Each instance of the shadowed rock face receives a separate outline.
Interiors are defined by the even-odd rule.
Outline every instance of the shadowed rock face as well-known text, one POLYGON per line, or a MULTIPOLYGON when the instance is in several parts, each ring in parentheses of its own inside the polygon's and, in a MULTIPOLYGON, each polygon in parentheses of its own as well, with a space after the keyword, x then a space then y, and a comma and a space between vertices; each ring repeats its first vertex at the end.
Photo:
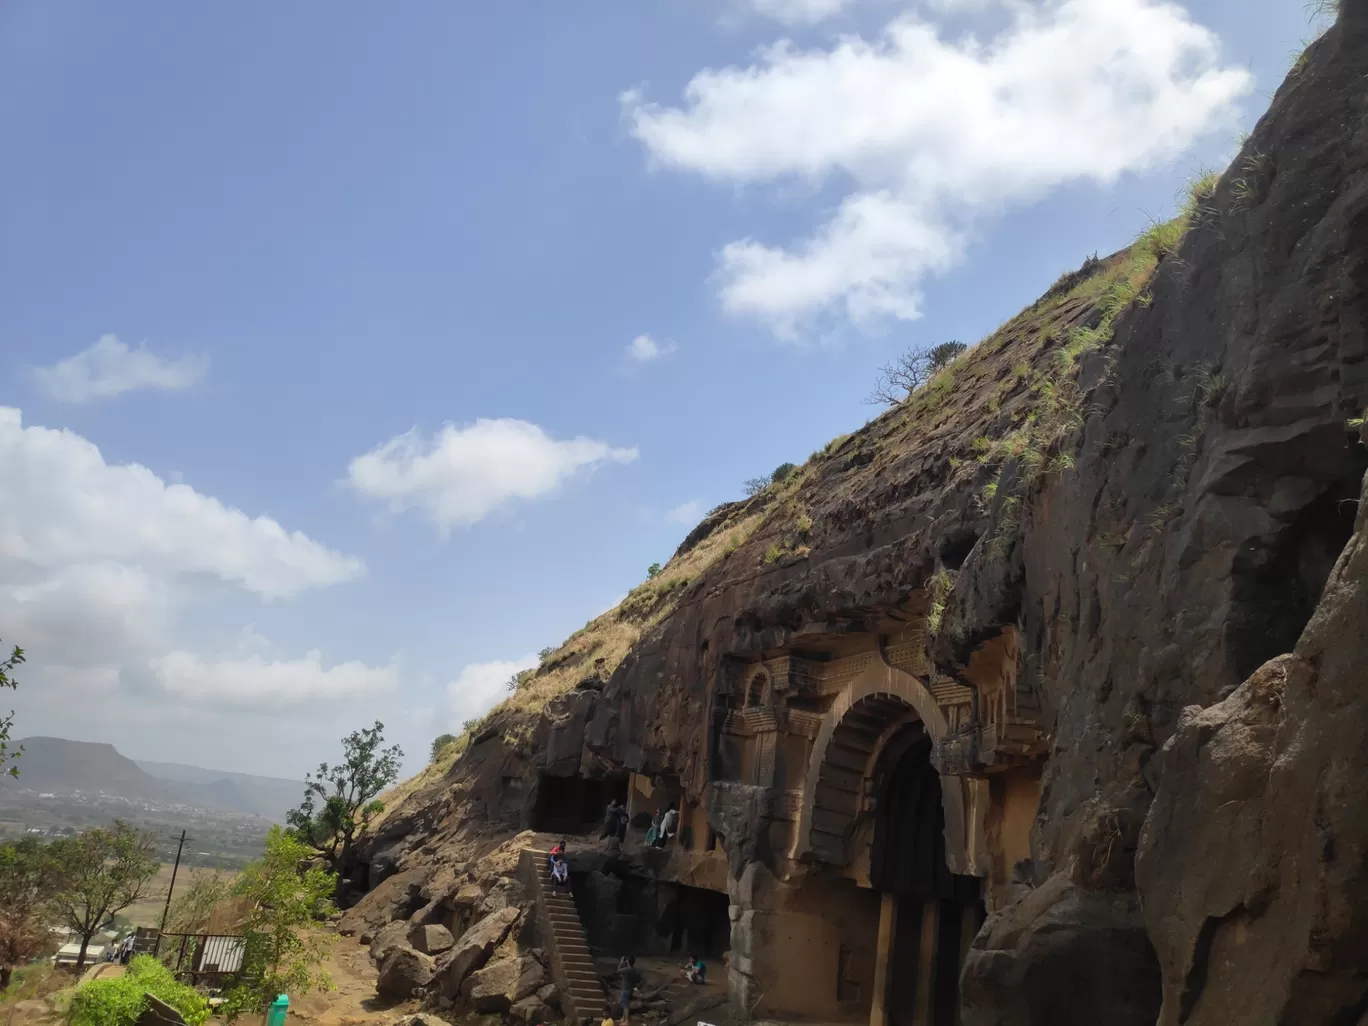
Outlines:
MULTIPOLYGON (((677 777, 724 839, 734 885, 780 863, 771 789, 715 779, 714 713, 732 660, 772 655, 813 636, 878 635, 892 614, 926 606, 928 581, 938 569, 956 571, 929 648, 936 672, 958 680, 984 642, 1015 628, 1020 678, 1049 740, 1029 860, 1014 867, 1006 894, 975 937, 960 982, 965 1025, 1357 1023, 1368 1006, 1368 793, 1363 738, 1368 735, 1368 545, 1360 507, 1368 450, 1345 426, 1368 406, 1368 0, 1345 0, 1339 24, 1313 45, 1144 294, 1116 320, 1113 342, 1082 360, 1080 415, 1051 451, 1070 457, 1027 483, 1009 460, 990 500, 968 460, 972 439, 1010 427, 1010 392, 1000 411, 967 388, 908 432, 895 410, 812 462, 790 500, 808 519, 799 546, 780 512, 695 580, 674 612, 644 635, 604 687, 559 697, 541 716, 536 756, 524 761, 485 740, 444 784, 413 796, 371 848, 410 870, 480 822, 514 827, 517 814, 505 782, 522 777, 522 815, 530 810, 537 772, 593 775, 622 769, 677 777)), ((1020 360, 1047 367, 1070 328, 1098 324, 1097 302, 1069 300, 1026 312, 987 343, 983 381, 1002 382, 1020 360)), ((687 540, 697 546, 715 526, 710 519, 687 540)))

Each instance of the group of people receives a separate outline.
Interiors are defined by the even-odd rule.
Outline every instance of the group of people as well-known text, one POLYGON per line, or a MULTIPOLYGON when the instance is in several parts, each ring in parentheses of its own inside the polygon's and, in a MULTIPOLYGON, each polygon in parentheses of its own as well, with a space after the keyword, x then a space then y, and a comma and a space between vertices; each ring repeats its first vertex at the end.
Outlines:
POLYGON ((123 941, 109 946, 105 956, 107 962, 127 965, 134 953, 136 937, 131 932, 123 941))
POLYGON ((568 865, 566 854, 566 841, 563 839, 550 850, 548 857, 548 865, 553 889, 558 890, 562 888, 568 889, 570 885, 568 865))
POLYGON ((651 826, 647 831, 646 840, 648 845, 659 848, 663 848, 669 840, 673 838, 677 832, 678 826, 678 810, 671 806, 662 813, 657 813, 653 818, 651 826))
MULTIPOLYGON (((616 1025, 611 1017, 605 1018, 601 1026, 630 1026, 630 1007, 633 996, 642 979, 640 971, 636 967, 635 956, 627 955, 621 958, 617 967, 617 973, 619 980, 619 998, 616 1010, 619 1016, 616 1025)), ((691 953, 681 969, 681 974, 691 985, 702 985, 706 983, 706 966, 702 959, 691 953)))
MULTIPOLYGON (((679 812, 677 808, 671 807, 655 814, 646 835, 646 843, 653 847, 662 848, 678 833, 679 812)), ((613 798, 605 811, 603 824, 599 839, 615 839, 619 845, 625 842, 630 817, 626 805, 613 798)))

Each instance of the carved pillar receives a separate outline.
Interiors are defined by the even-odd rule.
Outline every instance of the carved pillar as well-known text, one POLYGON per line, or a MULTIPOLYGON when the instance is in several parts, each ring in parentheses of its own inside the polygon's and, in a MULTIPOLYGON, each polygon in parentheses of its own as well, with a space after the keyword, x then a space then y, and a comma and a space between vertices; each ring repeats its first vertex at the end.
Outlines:
POLYGON ((922 905, 921 931, 918 952, 918 974, 915 1000, 916 1009, 913 1021, 915 1026, 932 1026, 932 1018, 939 923, 939 900, 929 897, 922 905))
POLYGON ((891 977, 891 966, 896 930, 898 897, 895 893, 885 892, 881 896, 881 902, 870 1018, 870 1026, 888 1026, 887 1002, 891 977))
MULTIPOLYGON (((961 916, 960 943, 957 964, 957 976, 964 966, 979 925, 978 912, 975 904, 964 904, 961 909, 961 916)), ((962 1024, 962 1014, 959 1000, 956 1001, 955 1020, 957 1024, 962 1024)))

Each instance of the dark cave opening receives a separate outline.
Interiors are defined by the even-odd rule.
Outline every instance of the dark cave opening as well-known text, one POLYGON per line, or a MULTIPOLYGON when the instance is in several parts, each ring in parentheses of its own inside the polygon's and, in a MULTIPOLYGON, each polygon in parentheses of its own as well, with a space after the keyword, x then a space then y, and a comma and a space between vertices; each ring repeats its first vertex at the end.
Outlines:
POLYGON ((1358 502, 1361 474, 1350 480, 1341 480, 1301 510, 1295 519, 1278 534, 1271 555, 1256 568, 1247 568, 1242 575, 1237 561, 1235 572, 1237 583, 1243 576, 1246 586, 1237 588, 1237 600, 1244 614, 1231 620, 1237 644, 1233 659, 1237 678, 1242 681, 1269 659, 1292 650, 1315 610, 1334 564, 1352 535, 1358 502))
POLYGON ((574 834, 589 833, 601 825, 604 813, 611 800, 626 802, 628 778, 625 774, 599 779, 551 776, 539 773, 536 800, 529 826, 538 832, 574 834))
POLYGON ((940 552, 940 560, 945 569, 953 572, 960 569, 979 540, 979 536, 975 533, 953 537, 942 546, 940 552))

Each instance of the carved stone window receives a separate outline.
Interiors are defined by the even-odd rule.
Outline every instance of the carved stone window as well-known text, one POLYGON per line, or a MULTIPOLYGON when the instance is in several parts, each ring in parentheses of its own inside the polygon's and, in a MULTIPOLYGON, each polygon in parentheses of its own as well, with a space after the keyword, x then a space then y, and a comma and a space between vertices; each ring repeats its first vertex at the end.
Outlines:
POLYGON ((766 690, 768 682, 768 674, 762 670, 752 677, 747 688, 746 708, 757 709, 763 706, 766 696, 766 690))

